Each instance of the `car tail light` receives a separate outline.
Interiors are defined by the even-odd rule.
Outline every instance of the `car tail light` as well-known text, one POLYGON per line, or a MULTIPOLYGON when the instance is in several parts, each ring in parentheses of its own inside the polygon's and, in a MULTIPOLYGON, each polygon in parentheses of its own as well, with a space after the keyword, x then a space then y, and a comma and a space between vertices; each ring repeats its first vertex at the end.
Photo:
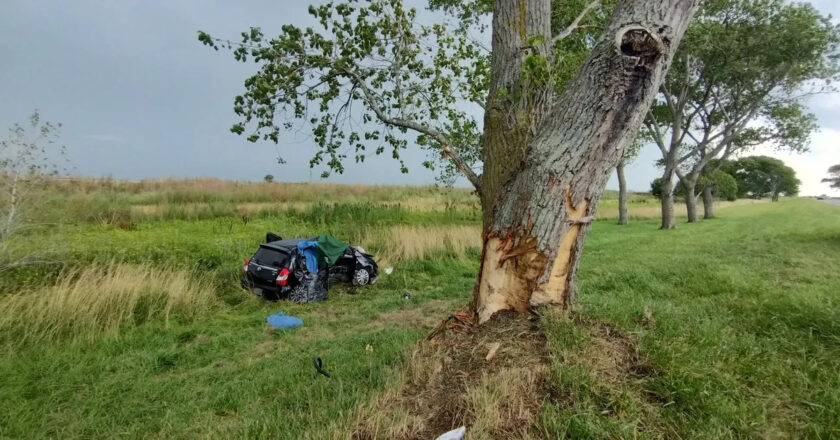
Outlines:
POLYGON ((290 272, 288 268, 283 268, 279 273, 276 279, 275 283, 278 285, 282 286, 286 286, 290 272))
POLYGON ((251 260, 250 259, 246 259, 248 260, 245 260, 243 268, 243 273, 247 273, 248 272, 248 268, 251 260))

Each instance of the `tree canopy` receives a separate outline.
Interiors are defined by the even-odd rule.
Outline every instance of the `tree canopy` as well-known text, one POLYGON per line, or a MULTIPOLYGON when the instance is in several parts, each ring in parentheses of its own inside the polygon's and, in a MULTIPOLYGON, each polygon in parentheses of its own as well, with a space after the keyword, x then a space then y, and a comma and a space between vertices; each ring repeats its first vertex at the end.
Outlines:
MULTIPOLYGON (((440 179, 448 184, 462 174, 478 189, 483 160, 481 122, 474 115, 485 107, 489 89, 490 50, 485 43, 472 37, 486 26, 486 18, 492 11, 492 1, 430 0, 430 9, 456 17, 457 25, 420 23, 416 9, 405 7, 402 0, 349 1, 308 7, 318 26, 303 28, 289 24, 283 25, 280 34, 268 39, 258 26, 243 32, 238 42, 214 37, 200 30, 197 39, 213 49, 228 48, 239 62, 254 61, 260 70, 245 81, 245 92, 234 99, 234 111, 242 119, 230 128, 253 142, 264 140, 278 142, 281 130, 308 130, 317 146, 309 165, 324 167, 322 177, 343 172, 345 159, 363 162, 368 155, 389 153, 406 173, 410 165, 402 159, 402 153, 416 144, 430 153, 422 165, 430 169, 440 168, 440 179)), ((552 42, 537 34, 528 41, 534 46, 549 45, 556 55, 532 54, 521 67, 522 75, 537 81, 550 80, 560 91, 578 69, 608 20, 613 1, 553 1, 551 18, 552 42)))
POLYGON ((822 179, 822 182, 829 183, 832 188, 840 188, 840 164, 831 166, 828 170, 829 177, 822 179))
POLYGON ((800 182, 796 175, 795 171, 781 160, 765 156, 748 156, 724 165, 726 171, 736 179, 739 197, 760 198, 770 197, 776 199, 781 195, 793 196, 798 194, 800 182))
POLYGON ((446 157, 476 186, 479 181, 473 166, 476 161, 474 145, 480 140, 479 124, 464 108, 462 100, 476 99, 480 90, 486 90, 487 76, 486 58, 476 44, 438 24, 423 25, 418 22, 416 10, 404 8, 402 0, 375 0, 368 2, 329 3, 308 8, 319 26, 302 28, 289 24, 283 25, 279 35, 269 39, 256 27, 241 33, 241 40, 236 43, 214 38, 204 32, 199 32, 200 42, 217 49, 224 47, 231 49, 237 61, 252 60, 259 65, 259 71, 245 81, 245 92, 234 99, 234 110, 242 119, 231 128, 234 133, 247 135, 248 141, 269 140, 278 143, 280 131, 307 128, 318 147, 309 164, 326 166, 324 177, 331 171, 342 172, 344 160, 350 155, 361 163, 369 153, 380 154, 389 151, 405 173, 409 167, 400 156, 411 140, 446 157))
POLYGON ((709 184, 712 190, 712 194, 718 198, 731 201, 737 199, 738 195, 738 185, 736 179, 730 174, 720 169, 716 169, 715 171, 709 174, 703 174, 698 181, 698 187, 702 188, 709 184))

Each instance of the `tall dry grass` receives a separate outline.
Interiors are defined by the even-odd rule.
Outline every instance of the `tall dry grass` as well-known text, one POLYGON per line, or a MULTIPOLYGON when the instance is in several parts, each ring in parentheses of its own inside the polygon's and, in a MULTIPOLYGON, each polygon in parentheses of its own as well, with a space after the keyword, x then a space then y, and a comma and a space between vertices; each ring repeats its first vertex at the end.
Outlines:
MULTIPOLYGON (((661 217, 661 207, 658 200, 653 198, 638 198, 635 203, 632 200, 628 207, 628 216, 632 219, 653 219, 661 217)), ((617 200, 607 200, 602 202, 599 206, 596 217, 599 219, 618 219, 618 211, 617 200)), ((724 209, 735 206, 739 206, 760 203, 765 203, 769 201, 768 199, 740 199, 733 201, 715 201, 715 209, 724 209)), ((685 203, 676 200, 674 212, 676 216, 683 217, 687 215, 685 203)), ((702 203, 698 206, 702 215, 702 203)))
POLYGON ((368 232, 362 241, 364 246, 376 251, 382 264, 387 264, 408 259, 422 259, 443 253, 459 257, 463 256, 469 251, 481 249, 481 232, 479 226, 456 226, 397 226, 386 229, 368 232))
POLYGON ((452 188, 444 189, 429 185, 421 186, 373 185, 326 183, 321 182, 299 183, 278 182, 274 183, 230 181, 213 178, 183 179, 174 178, 160 179, 146 179, 137 181, 81 177, 53 178, 48 184, 48 191, 65 195, 78 194, 110 194, 126 199, 129 204, 154 204, 163 202, 176 203, 195 203, 221 201, 238 203, 253 202, 277 203, 275 202, 328 200, 333 201, 397 201, 412 197, 424 197, 445 194, 449 198, 473 201, 477 199, 471 190, 460 188, 452 188))
POLYGON ((212 310, 217 301, 212 282, 191 276, 187 271, 148 266, 111 263, 98 266, 92 266, 65 272, 56 285, 0 297, 0 338, 21 343, 64 338, 90 340, 103 336, 117 335, 122 327, 135 326, 154 319, 162 320, 167 327, 173 318, 190 320, 212 310))

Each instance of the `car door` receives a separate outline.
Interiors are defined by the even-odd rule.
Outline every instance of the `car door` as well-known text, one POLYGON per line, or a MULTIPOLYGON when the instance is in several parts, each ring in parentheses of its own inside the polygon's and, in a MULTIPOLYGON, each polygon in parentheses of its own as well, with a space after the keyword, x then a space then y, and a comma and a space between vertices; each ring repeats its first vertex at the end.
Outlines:
POLYGON ((339 258, 334 265, 330 267, 330 271, 329 276, 330 282, 346 282, 350 280, 355 269, 355 258, 352 252, 352 248, 348 248, 339 258))

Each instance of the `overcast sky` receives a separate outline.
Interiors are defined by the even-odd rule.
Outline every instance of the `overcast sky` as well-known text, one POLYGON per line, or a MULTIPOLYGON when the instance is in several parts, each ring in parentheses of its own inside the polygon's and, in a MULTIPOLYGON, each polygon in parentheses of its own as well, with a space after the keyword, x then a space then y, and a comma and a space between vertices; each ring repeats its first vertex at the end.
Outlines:
MULTIPOLYGON (((229 52, 216 52, 198 43, 196 30, 234 39, 250 26, 261 26, 267 35, 274 35, 282 24, 308 25, 307 1, 249 0, 245 1, 195 0, 185 1, 3 0, 0 16, 0 128, 23 120, 37 107, 45 119, 64 123, 61 140, 67 147, 76 174, 132 179, 173 176, 188 177, 215 177, 238 180, 259 180, 268 173, 283 181, 320 181, 320 169, 310 171, 308 164, 315 147, 304 135, 287 134, 277 147, 271 143, 252 144, 227 130, 238 119, 232 110, 233 97, 243 91, 242 81, 255 70, 255 65, 235 62, 229 52), (284 166, 277 163, 278 151, 287 162, 284 166)), ((840 162, 840 95, 817 97, 810 106, 820 120, 821 131, 813 136, 810 154, 796 155, 759 151, 783 159, 797 170, 804 195, 832 193, 820 180, 829 166, 840 162)), ((435 175, 420 165, 426 154, 415 149, 406 154, 411 173, 400 174, 398 164, 387 155, 357 165, 349 161, 344 175, 333 175, 328 181, 371 184, 433 184, 435 175)), ((649 146, 628 169, 629 188, 645 192, 659 172, 653 164, 660 153, 649 146)), ((840 17, 840 0, 820 0, 812 2, 822 11, 840 17)), ((615 178, 607 187, 616 188, 615 178)))

